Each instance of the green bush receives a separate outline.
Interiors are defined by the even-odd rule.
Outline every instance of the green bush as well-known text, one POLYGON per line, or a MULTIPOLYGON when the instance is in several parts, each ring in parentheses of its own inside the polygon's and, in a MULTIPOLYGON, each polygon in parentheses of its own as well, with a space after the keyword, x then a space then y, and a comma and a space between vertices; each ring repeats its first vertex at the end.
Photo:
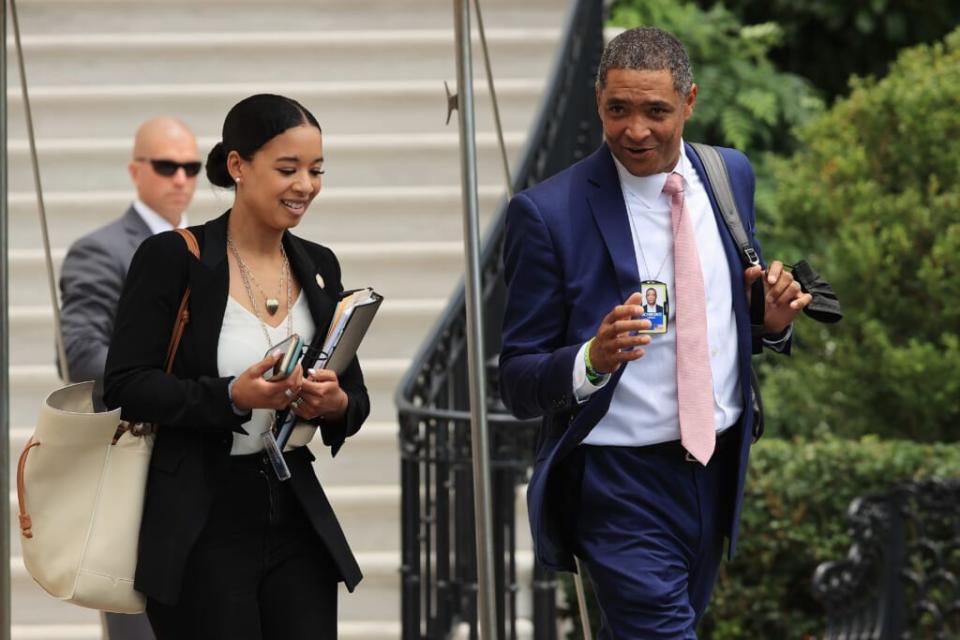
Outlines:
MULTIPOLYGON (((887 441, 869 437, 857 441, 829 438, 822 441, 763 439, 753 448, 746 489, 737 557, 732 563, 723 563, 711 604, 697 632, 700 640, 801 640, 809 634, 816 636, 821 633, 825 615, 811 594, 811 579, 818 563, 844 558, 848 547, 846 512, 850 502, 858 496, 886 491, 897 482, 938 477, 960 477, 960 448, 956 445, 887 441)), ((575 609, 576 599, 567 573, 563 579, 567 601, 575 609)), ((577 626, 568 638, 582 637, 577 626)), ((589 599, 593 609, 596 601, 589 599)))
MULTIPOLYGON (((849 76, 883 75, 901 48, 940 40, 960 22, 960 3, 922 0, 874 0, 854 2, 838 2, 834 0, 723 0, 723 4, 745 24, 776 22, 783 31, 783 37, 770 51, 769 58, 780 68, 807 78, 831 99, 847 93, 849 76)), ((717 0, 696 0, 704 8, 714 6, 717 0)))
POLYGON ((791 158, 774 164, 777 193, 760 230, 766 254, 790 260, 806 255, 836 288, 846 317, 839 325, 824 327, 802 319, 798 325, 793 358, 768 359, 764 387, 771 432, 794 435, 826 430, 851 437, 869 433, 925 441, 956 441, 960 435, 960 143, 960 29, 939 44, 905 50, 884 80, 855 80, 851 95, 800 132, 806 147, 791 158))
POLYGON ((687 48, 699 92, 695 113, 685 128, 685 139, 735 147, 758 159, 761 151, 789 152, 793 150, 795 141, 791 133, 794 128, 822 110, 822 104, 807 81, 795 75, 779 72, 767 59, 769 50, 778 43, 782 34, 775 23, 743 26, 731 12, 718 5, 705 12, 691 2, 686 3, 669 0, 618 0, 612 12, 611 25, 620 27, 653 26, 669 31, 679 38, 687 48))

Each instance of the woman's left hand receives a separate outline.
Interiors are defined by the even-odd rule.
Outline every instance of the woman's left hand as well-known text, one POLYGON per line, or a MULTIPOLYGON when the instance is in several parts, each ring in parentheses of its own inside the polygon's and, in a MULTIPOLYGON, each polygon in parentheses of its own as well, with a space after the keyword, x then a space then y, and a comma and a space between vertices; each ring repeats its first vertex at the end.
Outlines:
POLYGON ((339 384, 337 375, 332 371, 324 369, 310 369, 305 373, 299 396, 290 405, 296 416, 309 421, 321 417, 330 420, 339 420, 345 413, 348 406, 348 397, 339 384))

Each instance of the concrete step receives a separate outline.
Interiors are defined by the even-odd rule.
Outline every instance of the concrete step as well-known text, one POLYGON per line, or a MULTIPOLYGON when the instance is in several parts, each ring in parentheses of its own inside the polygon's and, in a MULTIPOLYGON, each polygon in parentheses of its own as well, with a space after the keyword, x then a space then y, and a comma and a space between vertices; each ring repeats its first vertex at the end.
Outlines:
MULTIPOLYGON (((388 76, 378 81, 356 80, 337 82, 278 82, 274 80, 242 83, 194 83, 39 87, 29 90, 36 134, 40 138, 101 137, 128 137, 145 118, 160 113, 176 114, 201 135, 221 131, 224 116, 237 101, 252 94, 267 92, 283 94, 298 100, 315 114, 327 134, 391 134, 399 132, 435 133, 443 130, 448 108, 442 81, 447 80, 453 90, 455 75, 415 81, 393 80, 388 76)), ((545 84, 542 76, 531 78, 510 78, 497 80, 496 88, 504 131, 528 130, 545 84)), ((18 89, 10 88, 8 117, 10 138, 26 138, 22 97, 18 89)), ((478 80, 475 84, 477 131, 494 131, 486 82, 478 80)))
MULTIPOLYGON (((396 552, 368 552, 354 554, 365 577, 352 595, 342 585, 338 605, 338 615, 342 621, 390 622, 398 619, 400 611, 400 597, 399 580, 400 554, 396 552)), ((10 561, 13 602, 13 625, 43 624, 55 619, 62 624, 89 624, 96 621, 97 612, 65 603, 50 597, 33 580, 26 571, 20 557, 12 557, 10 561)))
MULTIPOLYGON (((425 296, 446 299, 451 293, 464 268, 463 245, 457 242, 385 242, 381 243, 329 243, 340 261, 345 289, 371 286, 387 299, 421 298, 425 296)), ((33 306, 48 305, 50 298, 43 250, 35 249, 14 249, 9 252, 10 284, 10 306, 33 306)), ((53 253, 55 271, 59 276, 61 263, 66 250, 56 248, 53 253)))
MULTIPOLYGON (((13 625, 11 632, 11 640, 100 640, 104 637, 99 623, 81 623, 79 624, 53 624, 13 625)), ((338 624, 338 638, 357 640, 385 640, 395 638, 399 639, 401 635, 400 623, 394 622, 380 622, 346 621, 341 620, 338 624)))
MULTIPOLYGON (((387 551, 400 553, 400 489, 399 477, 395 483, 387 485, 359 485, 326 487, 325 491, 354 553, 387 551)), ((12 521, 11 538, 11 556, 21 556, 21 537, 16 525, 12 521)), ((10 514, 18 513, 17 495, 15 491, 10 494, 10 514)), ((346 456, 339 466, 347 466, 346 456)), ((353 463, 359 459, 353 456, 353 463)))
MULTIPOLYGON (((428 134, 329 135, 324 138, 325 173, 323 187, 358 189, 373 186, 380 188, 416 186, 460 186, 460 158, 458 134, 453 121, 448 131, 428 134)), ((133 130, 127 136, 113 139, 38 140, 41 177, 46 196, 53 188, 57 192, 72 191, 87 192, 131 189, 127 166, 130 161, 133 130)), ((503 185, 505 181, 498 142, 494 133, 481 133, 477 141, 477 169, 479 184, 503 185)), ((28 142, 22 139, 9 141, 9 189, 14 192, 34 192, 35 186, 28 142)), ((510 165, 516 164, 526 134, 516 131, 504 133, 510 165)), ((220 138, 210 135, 198 139, 201 161, 220 138)), ((199 192, 212 188, 202 171, 197 186, 199 192)))
MULTIPOLYGON (((436 321, 446 302, 443 298, 428 299, 389 299, 384 301, 377 315, 374 327, 365 337, 361 350, 361 357, 386 358, 411 358, 415 353, 436 321)), ((20 306, 9 309, 10 339, 9 362, 13 366, 52 363, 55 359, 53 316, 50 306, 20 306)))
MULTIPOLYGON (((341 187, 329 179, 304 219, 294 232, 301 237, 325 244, 337 242, 380 242, 402 240, 435 241, 463 241, 462 197, 459 184, 447 186, 408 186, 383 188, 376 185, 352 188, 341 187)), ((136 193, 129 188, 121 191, 46 191, 44 200, 47 211, 49 231, 53 247, 66 247, 79 237, 117 218, 127 209, 136 193)), ((10 217, 10 247, 16 249, 41 247, 41 234, 35 193, 32 189, 28 192, 12 192, 9 197, 10 217)), ((188 212, 189 224, 198 224, 220 215, 232 205, 234 193, 204 185, 197 190, 188 212)), ((505 191, 501 182, 479 186, 479 201, 482 226, 486 227, 505 191)))
MULTIPOLYGON (((251 0, 172 0, 161 4, 151 0, 126 0, 120 3, 115 0, 19 0, 18 5, 22 32, 26 34, 76 34, 110 32, 198 33, 216 31, 292 31, 305 29, 358 30, 370 28, 373 15, 377 25, 388 25, 394 29, 449 29, 454 21, 451 3, 438 3, 434 0, 394 0, 388 3, 378 0, 278 0, 268 3, 251 0)), ((560 27, 567 10, 568 0, 484 0, 482 6, 484 23, 488 29, 500 27, 560 27)))
MULTIPOLYGON (((61 383, 52 365, 10 366, 10 424, 29 425, 34 424, 40 404, 51 391, 59 387, 61 383)), ((396 413, 394 402, 395 390, 401 377, 411 362, 406 359, 362 359, 361 364, 371 402, 371 420, 380 422, 395 419, 396 413)))
MULTIPOLYGON (((309 68, 310 81, 349 81, 357 78, 394 80, 457 77, 453 26, 442 29, 275 31, 188 33, 144 32, 24 35, 22 42, 30 88, 68 84, 173 84, 194 78, 215 78, 220 82, 244 82, 256 77, 291 83, 305 79, 304 66, 290 61, 303 58, 321 62, 309 68)), ((561 35, 558 28, 494 28, 486 32, 494 78, 537 77, 547 74, 561 35)), ((473 45, 477 53, 477 70, 483 69, 479 37, 475 34, 473 45)), ((16 51, 12 37, 7 46, 14 64, 16 51)), ((10 86, 19 84, 19 72, 10 74, 10 86)), ((301 28, 311 28, 310 23, 300 23, 301 28)))

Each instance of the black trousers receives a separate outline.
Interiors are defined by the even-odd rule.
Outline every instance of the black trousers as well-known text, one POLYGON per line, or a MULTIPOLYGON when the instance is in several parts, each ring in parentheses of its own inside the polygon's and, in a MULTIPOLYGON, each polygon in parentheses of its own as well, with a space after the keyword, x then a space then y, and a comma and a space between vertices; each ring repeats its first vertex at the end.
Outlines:
POLYGON ((325 640, 337 637, 337 573, 330 556, 320 538, 311 527, 303 510, 288 484, 278 481, 265 455, 231 456, 230 469, 215 496, 207 523, 188 560, 178 604, 169 606, 148 598, 147 614, 158 640, 325 640))

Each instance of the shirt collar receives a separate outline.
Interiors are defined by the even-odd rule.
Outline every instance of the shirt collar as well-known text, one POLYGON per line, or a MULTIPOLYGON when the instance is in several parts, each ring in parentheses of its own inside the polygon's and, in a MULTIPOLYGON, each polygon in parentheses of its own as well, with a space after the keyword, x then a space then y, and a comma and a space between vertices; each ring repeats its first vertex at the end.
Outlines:
POLYGON ((681 152, 677 164, 671 172, 654 174, 649 176, 636 176, 630 173, 615 156, 612 156, 619 176, 621 185, 626 196, 627 192, 648 208, 661 207, 665 203, 669 207, 669 200, 663 193, 663 188, 670 173, 675 172, 682 176, 685 186, 690 184, 689 175, 693 170, 686 156, 684 143, 681 138, 681 152))
MULTIPOLYGON (((135 210, 154 235, 158 234, 165 231, 169 231, 175 228, 171 223, 147 205, 138 198, 133 201, 133 206, 135 210)), ((180 223, 177 228, 186 228, 188 224, 187 216, 185 212, 181 216, 180 223)))

